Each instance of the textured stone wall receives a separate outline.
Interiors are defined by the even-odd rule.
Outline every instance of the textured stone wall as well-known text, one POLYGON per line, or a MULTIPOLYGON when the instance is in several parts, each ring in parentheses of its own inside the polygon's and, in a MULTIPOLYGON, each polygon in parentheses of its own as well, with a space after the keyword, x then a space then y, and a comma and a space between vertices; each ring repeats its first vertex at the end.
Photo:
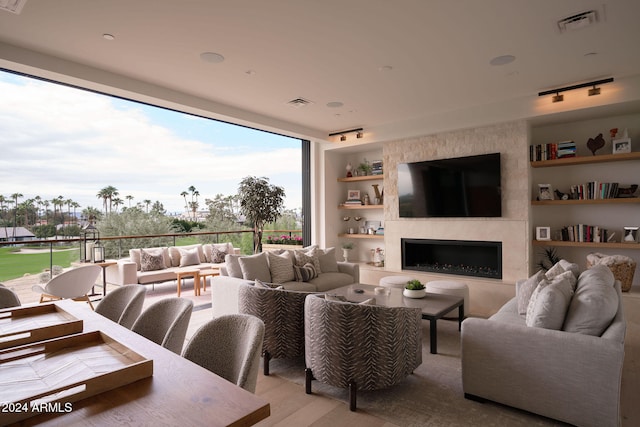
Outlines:
POLYGON ((523 120, 478 128, 466 129, 384 143, 383 156, 385 168, 384 193, 385 242, 387 269, 399 271, 401 267, 400 239, 404 237, 419 238, 497 241, 502 242, 503 260, 503 281, 509 283, 528 276, 529 254, 530 248, 529 205, 528 126, 523 120), (409 162, 484 154, 501 152, 502 218, 444 218, 430 219, 398 218, 397 163, 409 162))

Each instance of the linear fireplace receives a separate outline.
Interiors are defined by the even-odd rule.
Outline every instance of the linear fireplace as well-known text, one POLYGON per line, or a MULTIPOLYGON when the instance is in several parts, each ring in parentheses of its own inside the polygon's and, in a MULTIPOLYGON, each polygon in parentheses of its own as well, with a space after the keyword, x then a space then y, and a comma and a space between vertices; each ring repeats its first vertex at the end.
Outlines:
POLYGON ((476 241, 417 239, 403 239, 401 240, 402 258, 402 270, 408 270, 425 271, 456 275, 462 275, 498 279, 502 278, 502 242, 476 241))

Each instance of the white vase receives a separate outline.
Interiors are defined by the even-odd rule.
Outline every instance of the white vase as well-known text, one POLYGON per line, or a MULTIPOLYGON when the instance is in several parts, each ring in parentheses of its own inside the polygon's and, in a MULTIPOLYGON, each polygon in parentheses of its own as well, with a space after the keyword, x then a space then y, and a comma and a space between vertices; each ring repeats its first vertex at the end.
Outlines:
POLYGON ((350 249, 343 248, 343 254, 344 262, 348 262, 348 260, 350 249))
POLYGON ((417 290, 410 290, 405 288, 403 291, 403 295, 406 297, 411 298, 422 298, 427 295, 426 294, 426 290, 425 289, 417 290))

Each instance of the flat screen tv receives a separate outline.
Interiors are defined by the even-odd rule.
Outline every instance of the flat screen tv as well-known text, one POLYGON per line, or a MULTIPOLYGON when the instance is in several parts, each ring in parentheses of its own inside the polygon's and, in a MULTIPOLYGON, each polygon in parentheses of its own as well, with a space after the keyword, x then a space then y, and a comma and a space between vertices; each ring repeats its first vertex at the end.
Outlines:
POLYGON ((502 216, 501 203, 501 183, 500 152, 491 154, 398 164, 398 182, 399 216, 405 218, 450 217, 498 217, 502 216))

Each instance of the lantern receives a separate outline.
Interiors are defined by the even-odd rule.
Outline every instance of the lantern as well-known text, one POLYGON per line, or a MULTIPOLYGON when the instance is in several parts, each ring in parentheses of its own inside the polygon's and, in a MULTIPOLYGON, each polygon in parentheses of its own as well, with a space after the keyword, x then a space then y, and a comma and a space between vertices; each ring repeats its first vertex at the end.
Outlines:
MULTIPOLYGON (((82 240, 80 246, 80 262, 91 262, 94 258, 95 252, 94 254, 93 248, 96 242, 99 242, 99 232, 95 226, 90 222, 88 225, 84 226, 81 232, 81 236, 82 240)), ((103 252, 104 254, 104 247, 103 252)))

